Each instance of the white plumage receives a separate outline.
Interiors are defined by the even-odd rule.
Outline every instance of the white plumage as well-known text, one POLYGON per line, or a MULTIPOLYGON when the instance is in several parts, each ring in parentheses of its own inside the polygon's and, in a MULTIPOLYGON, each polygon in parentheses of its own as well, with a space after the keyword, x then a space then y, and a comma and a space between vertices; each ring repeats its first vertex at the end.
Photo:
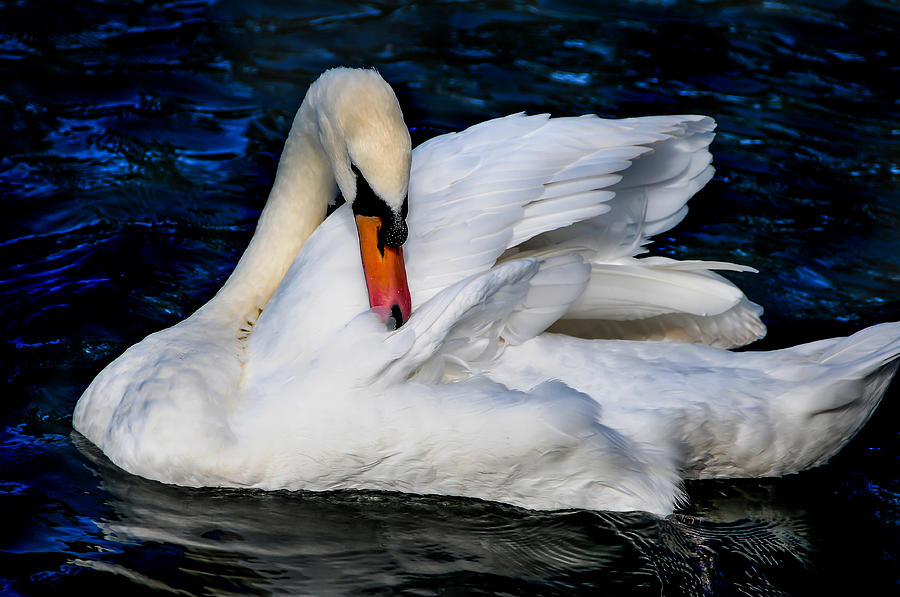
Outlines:
POLYGON ((613 120, 513 115, 430 140, 409 154, 406 130, 391 90, 374 71, 334 69, 315 82, 298 112, 254 239, 224 288, 193 316, 134 345, 99 374, 75 407, 74 426, 120 466, 133 473, 174 484, 320 490, 366 488, 479 497, 538 509, 575 507, 669 513, 679 499, 681 479, 785 474, 821 464, 841 448, 873 412, 891 377, 900 348, 900 324, 882 324, 847 337, 766 353, 732 353, 717 347, 739 346, 764 335, 760 308, 711 269, 749 270, 738 265, 641 257, 649 237, 671 228, 685 216, 687 200, 711 178, 712 119, 700 116, 669 116, 613 120), (409 172, 409 239, 404 247, 414 310, 407 324, 392 333, 368 307, 352 215, 345 205, 318 226, 337 185, 351 202, 358 184, 347 176, 356 164, 376 192, 389 194, 392 206, 409 172))

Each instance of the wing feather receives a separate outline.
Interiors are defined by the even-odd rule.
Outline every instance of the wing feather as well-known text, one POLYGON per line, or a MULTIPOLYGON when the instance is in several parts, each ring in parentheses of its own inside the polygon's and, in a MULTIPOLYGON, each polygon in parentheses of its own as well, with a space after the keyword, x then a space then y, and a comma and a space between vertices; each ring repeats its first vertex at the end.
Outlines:
MULTIPOLYGON (((520 258, 554 259, 573 255, 590 265, 590 280, 564 288, 581 288, 582 296, 558 302, 572 306, 558 317, 569 321, 562 326, 572 329, 574 321, 582 322, 588 336, 603 330, 634 330, 638 337, 651 335, 678 336, 684 340, 733 346, 761 336, 765 329, 758 317, 761 309, 746 299, 737 287, 708 270, 717 269, 748 270, 731 264, 636 259, 650 238, 675 226, 687 213, 687 201, 713 177, 709 145, 714 136, 715 121, 705 116, 662 116, 607 120, 592 116, 552 119, 545 115, 514 114, 427 141, 413 152, 408 225, 412 234, 405 248, 414 303, 421 304, 446 287, 491 268, 520 258), (665 331, 668 325, 678 327, 671 334, 665 331), (633 322, 653 320, 642 327, 633 322), (591 321, 616 323, 587 325, 591 321)), ((507 333, 518 341, 553 322, 544 321, 557 306, 538 316, 541 308, 533 305, 512 318, 507 333)), ((533 299, 542 294, 534 287, 533 299)))

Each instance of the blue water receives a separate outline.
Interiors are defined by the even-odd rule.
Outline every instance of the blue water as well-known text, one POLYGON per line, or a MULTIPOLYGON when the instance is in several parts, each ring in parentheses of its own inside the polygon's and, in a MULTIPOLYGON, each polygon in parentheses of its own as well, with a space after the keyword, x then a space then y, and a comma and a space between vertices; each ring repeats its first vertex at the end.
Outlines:
POLYGON ((319 494, 190 490, 153 483, 122 473, 71 432, 71 411, 80 393, 106 363, 146 334, 179 321, 212 295, 229 273, 252 233, 292 117, 310 81, 330 65, 376 66, 397 91, 415 142, 498 115, 521 111, 618 117, 662 113, 706 113, 717 118, 716 178, 692 200, 688 219, 651 246, 656 254, 737 261, 761 270, 733 277, 765 311, 770 337, 751 348, 772 348, 853 331, 879 321, 900 320, 900 56, 900 12, 891 2, 484 2, 474 3, 272 2, 0 2, 0 191, 5 209, 0 240, 0 301, 3 315, 2 372, 7 383, 0 406, 0 592, 16 595, 63 594, 85 588, 102 594, 185 593, 315 594, 724 594, 894 593, 900 580, 900 448, 897 420, 900 391, 894 386, 863 432, 826 467, 778 480, 689 483, 690 503, 672 518, 590 512, 536 513, 470 500, 358 492, 319 494))

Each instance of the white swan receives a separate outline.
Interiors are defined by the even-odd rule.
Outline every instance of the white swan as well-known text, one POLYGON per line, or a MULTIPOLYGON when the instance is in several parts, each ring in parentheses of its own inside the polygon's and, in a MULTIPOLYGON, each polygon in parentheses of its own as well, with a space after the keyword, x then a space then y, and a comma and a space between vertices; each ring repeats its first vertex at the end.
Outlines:
POLYGON ((541 509, 573 507, 670 513, 679 499, 682 478, 779 475, 821 464, 842 447, 872 413, 891 378, 900 348, 900 323, 876 326, 850 336, 767 353, 740 353, 689 343, 584 339, 544 332, 548 326, 589 337, 666 338, 719 346, 741 345, 764 334, 758 308, 709 268, 744 269, 727 264, 636 257, 649 236, 674 226, 684 214, 686 200, 708 181, 713 120, 698 115, 620 120, 513 115, 431 140, 412 152, 396 96, 376 72, 335 68, 312 84, 287 139, 272 191, 253 239, 230 278, 214 298, 187 319, 132 346, 98 375, 75 406, 73 425, 119 466, 138 475, 179 485, 304 489, 366 488, 470 496, 541 509), (412 314, 402 273, 403 212, 408 183, 408 239, 405 246, 412 314), (337 187, 349 203, 321 222, 337 187), (383 323, 389 316, 409 322, 392 332, 383 323), (391 263, 384 274, 380 248, 391 263), (360 268, 360 242, 367 272, 360 268))

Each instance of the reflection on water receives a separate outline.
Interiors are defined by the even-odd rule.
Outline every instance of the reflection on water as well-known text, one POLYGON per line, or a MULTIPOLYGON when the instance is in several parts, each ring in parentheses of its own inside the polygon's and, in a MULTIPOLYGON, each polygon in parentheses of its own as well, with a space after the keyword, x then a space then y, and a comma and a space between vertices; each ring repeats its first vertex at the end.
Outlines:
POLYGON ((579 512, 537 513, 477 500, 364 492, 306 493, 184 489, 135 478, 112 466, 88 441, 73 433, 73 441, 95 465, 112 511, 94 521, 106 542, 117 545, 116 553, 83 554, 70 563, 92 571, 118 575, 150 588, 197 593, 273 591, 295 594, 364 593, 391 590, 414 593, 442 586, 483 592, 565 594, 572 586, 587 586, 617 594, 659 594, 660 588, 692 593, 735 584, 763 591, 774 589, 770 577, 784 576, 786 569, 805 567, 808 546, 798 512, 742 513, 739 519, 720 522, 681 514, 662 520, 643 514, 579 512), (716 578, 739 560, 752 560, 757 567, 723 583, 716 578))
POLYGON ((562 0, 461 3, 257 2, 0 2, 0 192, 5 206, 0 239, 0 297, 5 323, 0 366, 8 387, 0 406, 0 508, 6 515, 0 529, 0 592, 28 595, 101 588, 103 592, 402 593, 569 594, 575 592, 698 594, 801 594, 867 585, 893 590, 900 576, 900 492, 896 386, 860 436, 826 468, 782 480, 688 484, 689 502, 677 516, 663 522, 646 516, 583 512, 533 513, 474 501, 364 493, 318 495, 184 490, 125 476, 71 436, 71 410, 84 388, 105 363, 145 335, 182 319, 216 291, 244 249, 266 195, 291 118, 309 81, 330 65, 376 65, 397 90, 415 142, 498 115, 523 110, 567 115, 593 112, 612 117, 659 113, 707 113, 720 122, 713 151, 718 175, 693 201, 688 219, 649 247, 655 254, 736 261, 761 269, 737 280, 752 299, 766 306, 767 348, 854 331, 868 323, 900 319, 900 192, 897 144, 900 85, 896 47, 900 10, 883 2, 582 2, 562 0))

